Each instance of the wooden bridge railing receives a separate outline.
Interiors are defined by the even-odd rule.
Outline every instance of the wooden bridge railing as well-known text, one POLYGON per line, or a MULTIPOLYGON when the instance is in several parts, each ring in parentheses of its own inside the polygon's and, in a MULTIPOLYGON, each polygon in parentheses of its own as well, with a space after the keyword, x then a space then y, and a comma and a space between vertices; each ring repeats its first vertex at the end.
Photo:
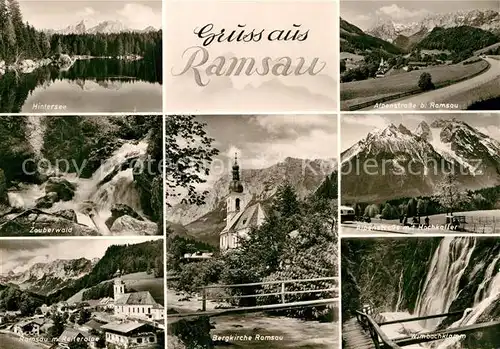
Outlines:
POLYGON ((465 310, 460 310, 462 311, 458 311, 440 314, 423 316, 417 317, 411 317, 404 319, 394 320, 382 322, 379 322, 378 325, 381 326, 392 324, 408 322, 412 322, 416 321, 432 319, 442 317, 454 316, 463 315, 464 311, 465 310))
POLYGON ((401 349, 401 347, 396 344, 388 338, 386 334, 382 331, 380 327, 374 319, 369 315, 360 311, 356 311, 356 316, 357 320, 361 325, 364 330, 368 332, 374 344, 376 349, 401 349))
POLYGON ((435 318, 453 316, 463 315, 465 310, 458 311, 440 314, 431 315, 381 322, 376 322, 372 317, 373 309, 369 306, 370 314, 367 313, 365 308, 361 311, 356 311, 356 318, 364 330, 368 332, 377 349, 400 349, 405 346, 438 340, 453 335, 457 335, 480 331, 496 327, 500 327, 500 321, 489 322, 476 324, 454 328, 445 329, 432 332, 424 332, 419 335, 390 339, 387 336, 381 329, 382 326, 393 324, 431 319, 435 318))
POLYGON ((201 291, 202 295, 202 311, 206 311, 207 300, 216 301, 234 299, 252 298, 276 296, 280 296, 280 304, 284 305, 287 304, 286 299, 286 295, 299 294, 310 294, 330 292, 338 292, 338 287, 336 286, 320 289, 310 289, 306 290, 288 291, 285 286, 289 284, 325 281, 333 281, 338 284, 338 277, 323 277, 321 278, 317 278, 293 280, 279 280, 240 284, 218 285, 216 284, 203 287, 201 291), (249 294, 241 295, 226 295, 218 297, 208 298, 208 290, 213 289, 220 289, 235 288, 264 286, 265 285, 280 285, 278 292, 249 294))

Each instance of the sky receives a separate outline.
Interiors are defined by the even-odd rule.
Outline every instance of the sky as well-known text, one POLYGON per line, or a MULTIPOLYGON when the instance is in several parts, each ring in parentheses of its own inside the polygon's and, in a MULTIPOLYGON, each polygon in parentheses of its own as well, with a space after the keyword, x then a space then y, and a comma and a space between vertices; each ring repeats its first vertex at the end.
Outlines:
POLYGON ((499 10, 500 6, 498 0, 475 0, 459 1, 451 0, 437 1, 433 0, 421 1, 408 0, 392 1, 374 1, 340 0, 340 14, 342 18, 364 30, 371 28, 379 19, 391 19, 398 23, 408 23, 418 21, 429 15, 443 13, 476 9, 488 9, 499 10))
POLYGON ((392 123, 397 126, 401 124, 413 132, 421 121, 425 121, 429 124, 436 119, 450 119, 455 118, 464 122, 477 129, 481 132, 499 141, 500 141, 500 114, 487 113, 481 114, 457 114, 451 113, 449 114, 426 114, 422 115, 416 114, 391 114, 381 115, 373 114, 343 115, 341 126, 341 152, 345 151, 360 140, 366 137, 367 134, 377 129, 383 129, 392 123))
POLYGON ((24 20, 28 22, 38 29, 63 29, 70 25, 75 25, 84 20, 88 21, 89 25, 94 25, 106 20, 119 20, 128 27, 132 29, 144 29, 149 26, 159 29, 162 23, 162 4, 161 0, 146 1, 138 0, 90 0, 85 1, 77 0, 19 0, 24 20))
POLYGON ((198 116, 198 120, 207 124, 206 130, 209 136, 215 139, 214 146, 221 151, 217 158, 223 161, 231 161, 234 157, 234 153, 237 152, 242 167, 249 168, 265 168, 273 165, 289 157, 308 159, 330 159, 336 157, 337 147, 337 120, 335 115, 264 115, 242 116, 207 116, 198 116), (232 132, 227 132, 228 128, 232 132))
POLYGON ((53 239, 45 240, 41 239, 3 240, 0 241, 0 271, 2 275, 12 271, 16 273, 24 271, 36 263, 44 263, 53 261, 59 259, 72 259, 85 258, 90 259, 103 257, 108 247, 114 245, 136 244, 151 240, 155 240, 158 238, 144 237, 126 237, 128 238, 98 239, 87 238, 85 239, 53 239))

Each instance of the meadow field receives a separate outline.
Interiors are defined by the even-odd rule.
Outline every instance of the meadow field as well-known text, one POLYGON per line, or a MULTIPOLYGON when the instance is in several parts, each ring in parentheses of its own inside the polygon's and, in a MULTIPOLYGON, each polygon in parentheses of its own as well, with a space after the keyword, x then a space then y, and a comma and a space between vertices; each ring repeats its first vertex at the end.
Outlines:
MULTIPOLYGON (((149 291, 155 300, 160 304, 164 304, 164 278, 155 278, 154 275, 143 272, 139 272, 137 273, 122 275, 122 279, 126 285, 127 289, 132 289, 135 291, 149 291)), ((66 301, 69 303, 81 302, 83 294, 87 289, 82 289, 66 301)), ((111 279, 99 283, 101 284, 109 282, 113 282, 113 280, 111 279)), ((132 292, 131 290, 126 292, 132 292)))
POLYGON ((479 61, 475 63, 465 65, 461 63, 453 65, 439 66, 435 66, 414 71, 402 74, 397 74, 385 77, 345 83, 341 83, 340 87, 341 107, 342 110, 348 110, 352 106, 402 93, 418 90, 418 81, 420 76, 423 72, 427 72, 431 74, 433 83, 438 87, 475 76, 488 69, 489 65, 486 61, 479 61))
POLYGON ((464 105, 466 108, 476 102, 496 98, 500 96, 500 81, 494 80, 489 82, 471 90, 462 92, 444 99, 441 103, 448 103, 453 104, 464 105))

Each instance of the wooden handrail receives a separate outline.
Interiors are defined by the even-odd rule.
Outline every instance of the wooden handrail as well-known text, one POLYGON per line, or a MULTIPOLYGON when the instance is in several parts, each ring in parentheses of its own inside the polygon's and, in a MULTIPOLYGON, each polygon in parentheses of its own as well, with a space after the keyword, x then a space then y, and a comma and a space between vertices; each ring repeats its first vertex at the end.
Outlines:
POLYGON ((338 291, 338 288, 320 289, 290 291, 286 291, 285 284, 324 281, 338 281, 339 277, 324 277, 318 278, 292 280, 277 280, 243 284, 217 285, 210 285, 202 287, 202 310, 205 312, 207 300, 239 299, 244 298, 253 298, 271 296, 281 296, 281 304, 286 304, 286 295, 289 294, 320 293, 338 291), (228 296, 209 299, 207 295, 208 289, 227 288, 257 286, 261 286, 264 285, 281 285, 281 290, 278 292, 256 294, 244 295, 228 296))
POLYGON ((306 279, 292 280, 294 279, 286 280, 279 280, 259 282, 252 283, 238 284, 223 284, 219 285, 217 284, 204 286, 203 288, 228 288, 237 287, 256 286, 267 285, 271 284, 294 283, 306 282, 323 281, 334 280, 338 281, 339 277, 323 277, 321 278, 306 279))
POLYGON ((329 304, 334 304, 338 303, 339 299, 337 298, 331 298, 327 299, 321 299, 317 300, 305 301, 294 302, 283 304, 276 304, 256 306, 246 307, 233 308, 221 309, 217 309, 209 311, 186 313, 169 314, 167 309, 167 318, 183 318, 188 317, 211 316, 219 316, 231 314, 259 312, 277 310, 291 309, 300 307, 308 307, 325 306, 329 304))
POLYGON ((402 348, 387 337, 387 336, 381 329, 375 320, 369 315, 360 311, 356 311, 356 316, 358 320, 364 328, 368 330, 373 341, 377 349, 400 349, 402 348), (382 346, 380 346, 380 341, 382 342, 382 346))
POLYGON ((310 290, 290 291, 283 291, 272 293, 253 294, 247 295, 232 295, 217 297, 210 298, 206 297, 206 300, 212 300, 210 301, 229 299, 255 298, 256 297, 277 296, 291 294, 319 293, 338 291, 338 288, 331 288, 327 289, 310 290))
POLYGON ((378 325, 381 326, 398 323, 410 322, 415 321, 430 319, 442 317, 452 316, 463 315, 464 311, 464 310, 460 311, 457 311, 448 313, 432 315, 417 317, 405 318, 407 319, 394 320, 383 322, 379 322, 378 325))

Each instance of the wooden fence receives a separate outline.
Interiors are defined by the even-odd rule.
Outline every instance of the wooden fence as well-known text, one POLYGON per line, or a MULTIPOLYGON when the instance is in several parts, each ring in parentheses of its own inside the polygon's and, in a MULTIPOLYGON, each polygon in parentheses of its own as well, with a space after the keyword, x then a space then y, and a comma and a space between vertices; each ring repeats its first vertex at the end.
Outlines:
POLYGON ((202 311, 206 311, 207 305, 207 301, 219 301, 240 299, 247 298, 271 297, 272 296, 279 297, 281 305, 287 304, 287 295, 300 294, 312 294, 332 292, 338 292, 338 286, 334 286, 326 288, 320 289, 294 290, 296 291, 287 290, 287 285, 301 283, 311 283, 323 281, 332 281, 338 285, 338 277, 324 277, 318 278, 292 280, 278 280, 240 284, 218 285, 216 284, 203 287, 201 291, 202 295, 202 311), (277 291, 268 293, 258 293, 238 295, 225 295, 214 297, 209 297, 209 290, 214 289, 247 288, 246 287, 258 288, 267 285, 274 285, 278 286, 277 291))
POLYGON ((466 219, 467 223, 465 228, 468 232, 479 233, 496 233, 500 232, 500 217, 485 217, 467 216, 466 219))

